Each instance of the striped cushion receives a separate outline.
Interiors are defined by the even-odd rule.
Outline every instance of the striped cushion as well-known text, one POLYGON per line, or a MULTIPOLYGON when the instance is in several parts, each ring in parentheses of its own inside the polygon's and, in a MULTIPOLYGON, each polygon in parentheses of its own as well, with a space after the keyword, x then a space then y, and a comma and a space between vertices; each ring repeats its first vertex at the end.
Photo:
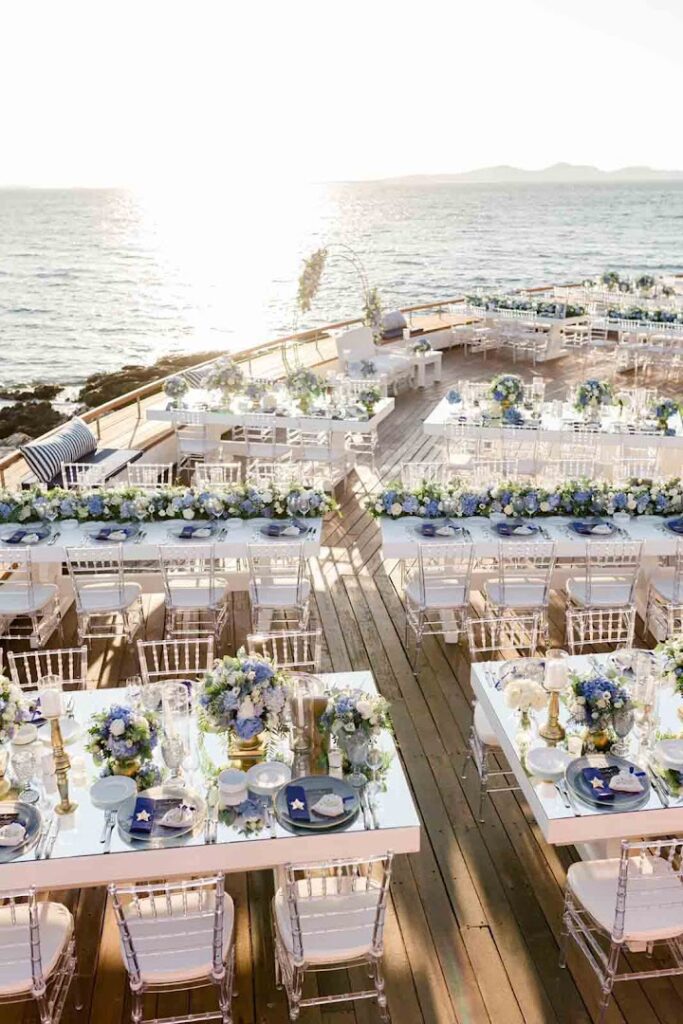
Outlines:
POLYGON ((208 370, 205 369, 201 370, 187 370, 183 372, 183 375, 187 381, 190 387, 197 388, 202 387, 202 381, 208 370))
POLYGON ((97 439, 81 418, 75 416, 61 432, 50 440, 29 444, 19 448, 29 467, 42 482, 49 483, 59 474, 62 462, 75 462, 97 450, 97 439))

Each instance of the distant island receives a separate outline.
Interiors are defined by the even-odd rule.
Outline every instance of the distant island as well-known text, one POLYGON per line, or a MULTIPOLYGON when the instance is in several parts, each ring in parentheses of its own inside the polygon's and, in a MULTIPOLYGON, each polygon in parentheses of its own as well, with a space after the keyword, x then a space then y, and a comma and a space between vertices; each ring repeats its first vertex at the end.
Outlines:
POLYGON ((538 170, 530 170, 507 165, 500 165, 452 174, 413 175, 390 178, 384 180, 408 183, 557 183, 592 183, 601 182, 608 183, 683 180, 683 170, 661 170, 643 166, 626 167, 612 171, 604 171, 592 165, 575 165, 567 163, 557 163, 546 168, 538 170))

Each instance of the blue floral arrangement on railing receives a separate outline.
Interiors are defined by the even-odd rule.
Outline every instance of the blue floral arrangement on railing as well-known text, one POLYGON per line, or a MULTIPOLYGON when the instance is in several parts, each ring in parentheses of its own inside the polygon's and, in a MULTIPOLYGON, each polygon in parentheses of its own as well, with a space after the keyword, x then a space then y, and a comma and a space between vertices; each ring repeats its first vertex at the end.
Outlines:
POLYGON ((288 491, 255 488, 246 483, 208 489, 177 486, 163 486, 151 492, 134 486, 97 490, 66 490, 58 488, 43 492, 37 488, 18 492, 0 491, 0 523, 20 523, 72 519, 82 522, 95 521, 138 522, 233 518, 285 518, 289 516, 316 517, 338 510, 339 506, 333 497, 318 489, 294 488, 288 491))
POLYGON ((454 517, 488 517, 493 513, 514 517, 537 517, 557 515, 586 516, 611 515, 618 511, 636 515, 668 516, 683 511, 683 480, 675 478, 665 483, 635 480, 621 486, 606 482, 583 480, 568 481, 556 487, 548 488, 510 482, 474 490, 458 479, 444 486, 426 483, 416 490, 404 490, 398 485, 390 487, 368 500, 366 508, 375 518, 386 517, 396 519, 406 516, 425 518, 454 517))
POLYGON ((649 309, 637 306, 633 306, 625 309, 613 308, 608 309, 606 314, 608 319, 614 321, 630 320, 634 321, 658 323, 679 324, 683 325, 683 313, 661 308, 649 309))
POLYGON ((488 310, 517 310, 533 313, 538 316, 556 319, 564 319, 586 315, 586 310, 583 306, 555 301, 544 301, 505 295, 488 295, 484 296, 470 295, 465 298, 469 305, 488 310))

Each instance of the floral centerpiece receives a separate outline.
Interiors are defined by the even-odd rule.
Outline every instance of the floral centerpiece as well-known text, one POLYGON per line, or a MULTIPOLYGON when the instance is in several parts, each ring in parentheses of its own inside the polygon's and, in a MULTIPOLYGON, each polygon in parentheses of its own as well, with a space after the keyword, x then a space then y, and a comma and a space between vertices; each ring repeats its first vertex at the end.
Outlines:
POLYGON ((425 338, 420 338, 409 343, 408 348, 414 355, 425 355, 432 351, 432 344, 425 338))
POLYGON ((374 415, 376 405, 380 400, 382 396, 380 387, 369 385, 356 395, 358 404, 364 408, 369 419, 374 415))
POLYGON ((540 683, 530 678, 518 677, 510 680, 505 687, 504 694, 505 701, 508 707, 520 712, 520 725, 523 730, 529 729, 531 725, 531 712, 544 709, 548 701, 548 694, 540 683))
POLYGON ((574 405, 576 410, 590 416, 597 414, 601 408, 611 405, 614 399, 613 389, 609 381, 594 379, 588 379, 577 387, 574 405))
POLYGON ((678 694, 683 698, 683 635, 670 637, 655 648, 657 654, 661 655, 663 672, 678 694))
POLYGON ((376 365, 372 360, 366 359, 361 359, 360 364, 360 375, 362 378, 366 378, 375 376, 377 372, 376 365))
POLYGON ((577 724, 585 727, 588 746, 593 749, 600 750, 610 749, 614 741, 613 730, 615 716, 626 714, 632 710, 633 704, 628 690, 618 681, 600 673, 570 675, 570 685, 569 710, 572 720, 577 724))
POLYGON ((113 705, 108 709, 95 713, 91 718, 87 736, 86 748, 93 756, 96 763, 103 766, 102 775, 118 774, 129 775, 137 780, 139 788, 145 788, 149 781, 149 770, 153 751, 158 742, 159 720, 155 713, 148 711, 138 711, 124 705, 113 705))
POLYGON ((304 414, 309 411, 314 398, 323 393, 324 389, 323 381, 311 370, 304 368, 300 368, 291 372, 286 379, 286 386, 289 393, 297 402, 304 414))
POLYGON ((24 717, 21 704, 22 694, 20 687, 13 683, 5 676, 0 676, 0 744, 8 742, 12 739, 17 725, 24 717))
POLYGON ((523 383, 519 375, 503 373, 496 376, 491 380, 489 387, 489 395, 492 400, 500 406, 501 411, 513 408, 520 404, 523 398, 523 383))
POLYGON ((277 735, 285 729, 287 701, 290 689, 289 676, 266 659, 240 650, 235 657, 227 656, 216 660, 212 669, 204 675, 199 701, 203 724, 217 731, 226 731, 235 735, 237 746, 257 748, 261 742, 260 738, 266 731, 277 735))
POLYGON ((453 405, 458 404, 462 402, 462 396, 459 390, 455 388, 450 388, 446 395, 446 399, 449 405, 453 405))
POLYGON ((168 378, 164 384, 164 391, 167 396, 175 407, 179 407, 182 399, 189 389, 189 384, 186 378, 181 375, 175 375, 168 378))
POLYGON ((651 405, 651 412, 658 422, 658 428, 667 435, 672 435, 676 432, 669 427, 669 420, 680 411, 680 406, 675 400, 668 398, 660 398, 651 405))
POLYGON ((379 734, 382 729, 391 729, 391 724, 388 701, 379 694, 372 694, 356 689, 333 689, 329 691, 327 707, 319 719, 319 726, 322 732, 334 737, 354 769, 352 780, 359 784, 365 783, 365 778, 360 775, 360 768, 365 762, 371 739, 379 734))
POLYGON ((244 385, 241 392, 251 403, 255 407, 260 406, 261 401, 268 391, 268 383, 259 379, 250 379, 244 385))
POLYGON ((226 398, 242 389, 244 381, 244 373, 241 367, 232 358, 225 356, 215 361, 209 368, 202 381, 204 387, 209 390, 220 390, 226 398))

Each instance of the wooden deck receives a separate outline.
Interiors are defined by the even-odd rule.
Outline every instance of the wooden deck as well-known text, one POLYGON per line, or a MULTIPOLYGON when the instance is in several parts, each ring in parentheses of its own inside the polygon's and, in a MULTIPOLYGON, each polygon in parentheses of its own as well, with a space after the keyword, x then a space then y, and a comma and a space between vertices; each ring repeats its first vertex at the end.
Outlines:
MULTIPOLYGON (((464 785, 460 775, 471 716, 468 658, 464 649, 427 640, 419 679, 412 674, 404 645, 404 621, 398 563, 382 563, 379 528, 362 508, 364 499, 377 480, 362 466, 343 499, 343 515, 327 523, 321 560, 311 563, 316 615, 325 633, 324 670, 372 669, 382 692, 391 702, 397 740, 423 822, 421 853, 396 859, 386 937, 387 988, 394 1024, 588 1024, 596 1017, 597 983, 581 957, 571 954, 568 971, 558 969, 558 940, 565 871, 576 855, 573 848, 551 848, 544 842, 526 804, 514 794, 500 794, 489 803, 483 826, 474 819, 478 794, 474 772, 464 785)), ((288 1020, 284 995, 275 989, 269 915, 273 879, 267 872, 228 876, 227 886, 236 902, 237 972, 234 1018, 236 1024, 283 1024, 288 1020)), ((102 889, 52 894, 75 909, 85 1008, 77 1014, 70 996, 63 1020, 69 1024, 120 1024, 128 1019, 129 1003, 115 925, 102 889)), ((444 385, 399 396, 395 413, 382 427, 380 475, 389 481, 404 460, 430 458, 436 440, 424 437, 421 422, 449 382, 466 375, 484 380, 503 365, 491 355, 487 364, 454 351, 444 357, 444 385)), ((683 1020, 683 979, 617 986, 608 1024, 674 1024, 683 1020)), ((89 667, 93 686, 114 686, 136 671, 134 653, 120 644, 94 644, 89 667)), ((364 1003, 303 1011, 301 1020, 313 1024, 366 1024, 377 1019, 374 1006, 364 1003)), ((569 358, 543 368, 551 395, 559 395, 570 379, 585 376, 585 370, 569 358)), ((188 1010, 188 995, 163 997, 146 1012, 176 1016, 188 1010)), ((163 624, 161 598, 149 598, 147 636, 160 637, 163 624)), ((235 601, 235 633, 240 641, 249 626, 246 598, 235 601)), ((2 1024, 31 1021, 30 1013, 2 1008, 2 1024)), ((192 1010, 207 1009, 209 995, 192 995, 192 1010)), ((560 640, 561 607, 553 609, 554 640, 560 640)), ((318 983, 325 992, 337 991, 332 975, 318 983)), ((610 372, 606 359, 590 373, 610 372)), ((522 364, 516 368, 528 379, 532 372, 522 364)), ((75 624, 68 619, 67 637, 75 624)))

